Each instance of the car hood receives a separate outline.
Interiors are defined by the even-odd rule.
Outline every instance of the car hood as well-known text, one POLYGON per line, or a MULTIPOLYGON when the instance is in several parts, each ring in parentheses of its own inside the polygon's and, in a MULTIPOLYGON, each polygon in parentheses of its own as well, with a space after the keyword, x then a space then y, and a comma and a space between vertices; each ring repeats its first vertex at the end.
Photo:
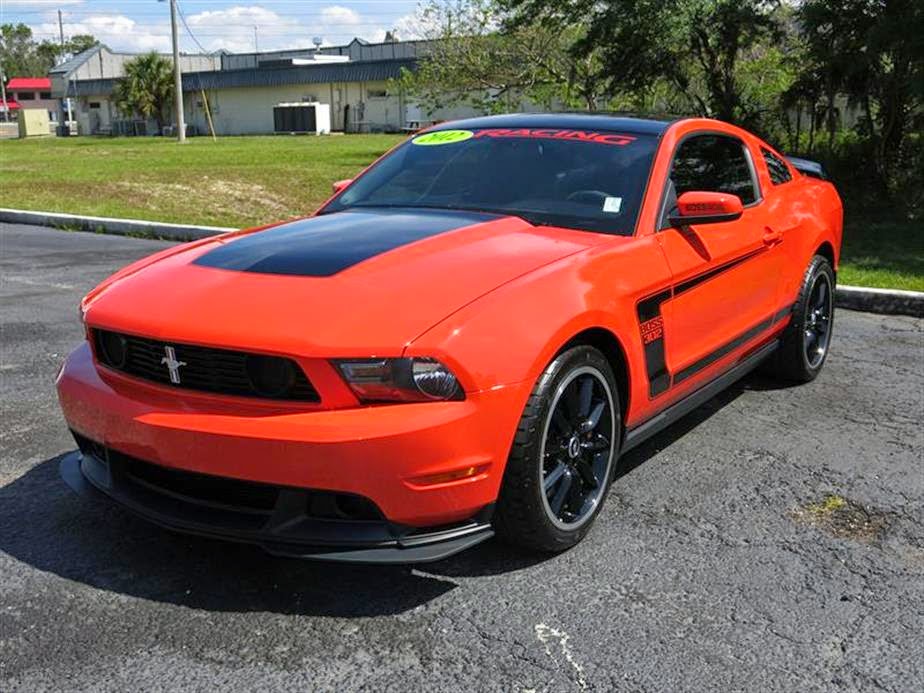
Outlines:
POLYGON ((514 278, 613 238, 602 234, 531 225, 517 217, 464 212, 403 209, 347 211, 293 221, 264 229, 228 234, 172 250, 125 269, 88 296, 84 305, 87 324, 158 339, 307 356, 395 355, 413 339, 456 310, 514 278))

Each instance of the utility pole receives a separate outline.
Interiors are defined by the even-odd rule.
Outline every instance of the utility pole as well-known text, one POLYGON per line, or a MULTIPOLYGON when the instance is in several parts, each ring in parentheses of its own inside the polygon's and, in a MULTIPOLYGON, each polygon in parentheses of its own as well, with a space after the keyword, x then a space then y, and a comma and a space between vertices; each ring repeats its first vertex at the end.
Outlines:
POLYGON ((8 122, 9 118, 9 112, 7 99, 5 86, 6 76, 0 64, 0 96, 2 96, 3 114, 3 118, 4 122, 8 122))
POLYGON ((176 0, 170 0, 173 57, 174 63, 175 99, 176 122, 177 132, 177 139, 179 143, 184 143, 186 140, 181 70, 179 58, 179 51, 176 0))
MULTIPOLYGON (((67 93, 69 92, 70 80, 67 81, 68 89, 66 92, 65 103, 67 118, 67 127, 69 127, 72 121, 71 100, 67 93)), ((57 11, 58 17, 60 42, 63 50, 65 45, 65 41, 63 25, 63 15, 60 9, 57 11)))
POLYGON ((254 33, 254 47, 255 53, 259 53, 258 34, 258 28, 255 24, 253 27, 254 33))

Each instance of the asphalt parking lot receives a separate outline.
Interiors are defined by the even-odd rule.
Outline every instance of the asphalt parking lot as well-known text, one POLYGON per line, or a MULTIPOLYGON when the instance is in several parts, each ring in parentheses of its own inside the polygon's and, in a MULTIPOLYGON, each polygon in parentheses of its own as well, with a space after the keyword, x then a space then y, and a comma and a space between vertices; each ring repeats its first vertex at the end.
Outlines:
POLYGON ((167 243, 0 224, 0 690, 278 689, 323 690, 690 690, 924 690, 924 320, 840 311, 826 371, 812 385, 785 389, 753 375, 630 455, 595 528, 584 543, 564 555, 539 560, 491 542, 446 561, 414 569, 335 566, 269 558, 257 549, 169 534, 108 505, 79 499, 57 477, 57 458, 74 447, 57 407, 52 380, 65 353, 82 338, 76 308, 80 296, 113 271, 167 243))

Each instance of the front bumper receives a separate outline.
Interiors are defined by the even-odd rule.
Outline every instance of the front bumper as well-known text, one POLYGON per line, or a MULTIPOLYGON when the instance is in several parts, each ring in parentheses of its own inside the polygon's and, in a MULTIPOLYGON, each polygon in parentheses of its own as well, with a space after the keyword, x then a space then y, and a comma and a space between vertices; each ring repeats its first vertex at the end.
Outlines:
POLYGON ((327 500, 331 494, 304 489, 271 486, 185 473, 178 479, 171 479, 172 472, 163 468, 152 477, 150 470, 157 467, 96 444, 78 435, 81 450, 64 456, 59 467, 62 478, 73 490, 86 497, 106 497, 145 519, 168 529, 202 536, 258 545, 272 555, 307 559, 357 563, 404 564, 437 561, 471 547, 493 536, 490 520, 492 505, 468 521, 431 531, 397 525, 370 514, 371 506, 354 504, 363 519, 350 518, 331 503, 316 503, 318 499, 327 500), (203 491, 210 484, 224 487, 221 502, 203 491), (327 507, 326 517, 313 516, 311 508, 327 507))
POLYGON ((69 356, 57 380, 58 398, 69 427, 78 434, 127 456, 169 469, 298 489, 312 489, 363 496, 379 508, 386 521, 400 527, 426 528, 467 522, 496 500, 509 449, 526 394, 519 385, 470 394, 465 401, 337 409, 313 408, 217 397, 139 381, 96 366, 88 345, 84 343, 69 356), (462 479, 456 473, 460 470, 476 470, 462 479))

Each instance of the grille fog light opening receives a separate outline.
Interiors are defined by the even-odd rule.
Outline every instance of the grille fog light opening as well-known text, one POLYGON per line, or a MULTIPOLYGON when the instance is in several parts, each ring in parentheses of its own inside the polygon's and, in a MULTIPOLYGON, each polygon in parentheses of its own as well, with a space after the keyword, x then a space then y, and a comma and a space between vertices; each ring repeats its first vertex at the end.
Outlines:
POLYGON ((325 491, 309 491, 306 501, 306 511, 308 516, 315 519, 334 520, 367 521, 380 521, 384 519, 384 515, 375 503, 369 499, 358 495, 325 491))
POLYGON ((266 397, 277 398, 286 395, 295 386, 296 376, 292 362, 278 357, 249 355, 246 360, 246 370, 251 385, 256 393, 266 397))
POLYGON ((128 349, 127 340, 122 335, 112 332, 106 331, 98 332, 98 342, 102 356, 106 364, 118 369, 123 369, 127 361, 128 349))

